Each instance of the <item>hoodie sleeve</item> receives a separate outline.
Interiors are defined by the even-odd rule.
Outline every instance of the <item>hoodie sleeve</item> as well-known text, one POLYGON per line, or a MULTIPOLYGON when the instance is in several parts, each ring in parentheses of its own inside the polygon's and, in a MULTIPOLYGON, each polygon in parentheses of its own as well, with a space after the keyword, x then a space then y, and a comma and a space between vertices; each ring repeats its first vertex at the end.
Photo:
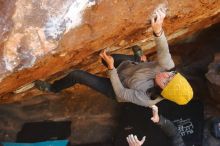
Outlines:
POLYGON ((146 92, 141 91, 132 89, 125 88, 122 84, 120 80, 116 69, 114 67, 113 70, 109 70, 108 72, 113 88, 117 98, 118 103, 119 102, 131 102, 138 105, 142 106, 147 107, 154 105, 162 100, 163 99, 159 97, 154 100, 151 100, 149 96, 148 96, 146 92))
POLYGON ((175 65, 172 59, 171 55, 169 51, 169 48, 166 37, 164 33, 164 31, 161 36, 157 37, 155 37, 155 39, 157 50, 157 55, 158 61, 160 66, 167 70, 168 70, 172 69, 175 65))
POLYGON ((185 144, 182 138, 182 137, 179 132, 175 126, 171 121, 160 115, 160 119, 158 124, 166 135, 168 136, 172 143, 172 146, 185 146, 185 144))

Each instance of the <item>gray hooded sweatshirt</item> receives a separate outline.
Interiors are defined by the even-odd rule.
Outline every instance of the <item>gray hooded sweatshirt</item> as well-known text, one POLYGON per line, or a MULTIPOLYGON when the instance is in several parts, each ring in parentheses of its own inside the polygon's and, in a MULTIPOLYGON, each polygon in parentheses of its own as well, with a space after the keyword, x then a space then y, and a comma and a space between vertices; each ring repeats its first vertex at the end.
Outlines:
POLYGON ((138 63, 137 63, 130 61, 123 61, 118 67, 108 71, 109 76, 118 102, 131 102, 138 105, 142 106, 147 107, 154 105, 162 100, 164 98, 159 97, 154 100, 151 100, 147 92, 146 91, 154 86, 154 80, 157 73, 172 69, 174 67, 174 63, 172 59, 170 54, 168 45, 167 40, 164 33, 159 37, 155 37, 155 40, 157 48, 157 61, 138 63))

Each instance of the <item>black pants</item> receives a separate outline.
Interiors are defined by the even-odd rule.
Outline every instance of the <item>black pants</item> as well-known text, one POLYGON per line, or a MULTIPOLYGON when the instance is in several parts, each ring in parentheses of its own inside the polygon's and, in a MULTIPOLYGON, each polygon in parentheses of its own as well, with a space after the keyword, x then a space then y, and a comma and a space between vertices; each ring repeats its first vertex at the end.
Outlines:
MULTIPOLYGON (((54 92, 58 92, 62 90, 70 87, 75 85, 77 83, 85 85, 107 96, 108 97, 115 99, 116 96, 115 95, 111 82, 109 78, 101 77, 97 76, 82 70, 75 70, 71 72, 66 76, 59 80, 56 80, 51 86, 51 91, 54 92)), ((120 63, 126 60, 136 61, 133 55, 115 54, 111 55, 114 59, 114 66, 117 67, 121 64, 120 63)), ((105 66, 107 66, 107 65, 104 61, 104 60, 102 61, 105 66)))

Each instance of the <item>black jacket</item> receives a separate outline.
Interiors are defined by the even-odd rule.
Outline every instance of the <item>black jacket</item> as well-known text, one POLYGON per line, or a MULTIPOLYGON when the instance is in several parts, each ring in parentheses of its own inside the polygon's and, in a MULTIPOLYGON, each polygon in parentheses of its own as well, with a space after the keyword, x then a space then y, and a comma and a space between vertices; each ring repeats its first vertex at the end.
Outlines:
POLYGON ((164 132, 170 139, 172 144, 172 146, 186 146, 182 138, 182 137, 179 132, 175 126, 171 121, 160 115, 160 120, 158 124, 164 132))

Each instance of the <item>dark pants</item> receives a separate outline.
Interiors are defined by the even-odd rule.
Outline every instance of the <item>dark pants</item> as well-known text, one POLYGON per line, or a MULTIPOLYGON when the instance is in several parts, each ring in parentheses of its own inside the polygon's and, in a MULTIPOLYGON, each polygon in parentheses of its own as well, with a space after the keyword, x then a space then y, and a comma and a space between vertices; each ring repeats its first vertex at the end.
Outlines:
MULTIPOLYGON (((111 82, 109 78, 100 77, 89 73, 85 71, 79 70, 75 70, 71 72, 66 76, 59 80, 56 80, 51 86, 51 91, 54 92, 58 92, 62 90, 70 87, 75 85, 77 83, 85 85, 107 96, 108 97, 115 99, 116 96, 115 95, 111 82)), ((135 61, 133 55, 115 54, 111 55, 114 59, 114 66, 117 67, 121 64, 120 63, 126 60, 128 60, 135 61)), ((103 61, 102 61, 105 66, 107 66, 107 64, 103 61)))

